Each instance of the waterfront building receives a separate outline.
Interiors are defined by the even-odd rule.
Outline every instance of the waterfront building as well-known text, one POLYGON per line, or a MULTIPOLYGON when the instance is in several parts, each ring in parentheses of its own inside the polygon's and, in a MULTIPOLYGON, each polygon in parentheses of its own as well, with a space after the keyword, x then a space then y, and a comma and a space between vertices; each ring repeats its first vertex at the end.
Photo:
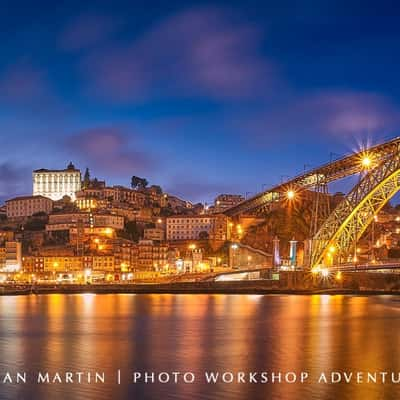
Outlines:
POLYGON ((47 214, 51 213, 53 206, 53 201, 50 199, 40 195, 35 196, 29 196, 17 197, 6 201, 6 214, 8 219, 13 219, 26 218, 31 216, 36 213, 42 212, 47 214))
POLYGON ((115 268, 115 262, 114 264, 115 259, 113 255, 105 255, 103 256, 93 256, 92 269, 96 271, 110 272, 114 272, 115 268))
POLYGON ((22 261, 23 263, 23 271, 27 273, 42 273, 57 274, 62 273, 87 274, 91 271, 110 272, 114 272, 115 268, 114 255, 101 255, 79 256, 74 255, 72 256, 24 256, 22 261))
POLYGON ((65 196, 69 196, 73 202, 75 199, 75 193, 81 190, 81 173, 79 169, 76 169, 72 163, 70 163, 65 170, 58 170, 40 169, 33 171, 33 195, 36 196, 41 195, 56 201, 61 199, 65 196))
POLYGON ((19 271, 22 266, 22 247, 20 242, 14 241, 6 241, 4 246, 0 247, 0 269, 4 272, 12 272, 19 271))
POLYGON ((156 244, 150 240, 141 240, 138 244, 138 248, 137 269, 141 270, 150 271, 157 271, 165 269, 168 264, 168 252, 169 248, 167 244, 156 244))

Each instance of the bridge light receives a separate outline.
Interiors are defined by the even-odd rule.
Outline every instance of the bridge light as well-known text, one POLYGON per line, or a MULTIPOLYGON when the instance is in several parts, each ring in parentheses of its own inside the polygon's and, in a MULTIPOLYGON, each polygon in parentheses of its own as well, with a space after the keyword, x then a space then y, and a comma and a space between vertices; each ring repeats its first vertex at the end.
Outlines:
POLYGON ((338 271, 335 278, 337 278, 335 279, 339 281, 342 280, 342 272, 340 271, 338 271))
POLYGON ((329 275, 329 270, 326 268, 322 269, 321 270, 321 275, 324 277, 328 277, 329 275))
POLYGON ((294 199, 295 195, 295 192, 292 190, 288 190, 286 194, 288 199, 290 200, 294 199))
POLYGON ((363 156, 363 157, 361 161, 362 166, 367 169, 371 166, 372 162, 371 158, 367 155, 363 156))
POLYGON ((311 273, 315 275, 319 273, 321 269, 319 268, 321 267, 314 267, 311 269, 311 273))
POLYGON ((329 247, 329 252, 331 253, 335 253, 336 250, 335 245, 334 247, 333 245, 329 247))

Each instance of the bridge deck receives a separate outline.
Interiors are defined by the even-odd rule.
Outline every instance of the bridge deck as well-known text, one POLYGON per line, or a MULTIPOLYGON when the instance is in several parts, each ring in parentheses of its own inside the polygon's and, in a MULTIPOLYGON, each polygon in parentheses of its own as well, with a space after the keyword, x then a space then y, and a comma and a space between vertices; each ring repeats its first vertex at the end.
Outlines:
POLYGON ((373 154, 373 158, 375 162, 380 161, 390 156, 393 152, 398 151, 400 144, 400 136, 386 142, 363 149, 361 151, 345 156, 301 174, 281 184, 275 186, 248 199, 231 208, 227 209, 224 213, 229 216, 233 216, 244 213, 254 211, 273 201, 278 199, 271 194, 280 194, 285 192, 290 188, 294 188, 298 187, 305 188, 310 188, 314 187, 319 183, 327 183, 353 175, 362 171, 363 167, 360 161, 364 153, 373 154))

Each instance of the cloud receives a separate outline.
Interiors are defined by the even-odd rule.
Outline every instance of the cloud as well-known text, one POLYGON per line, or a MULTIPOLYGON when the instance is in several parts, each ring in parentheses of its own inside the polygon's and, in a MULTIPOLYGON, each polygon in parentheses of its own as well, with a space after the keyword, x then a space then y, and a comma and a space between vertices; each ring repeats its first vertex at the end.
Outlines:
POLYGON ((132 148, 131 146, 135 138, 131 135, 127 136, 120 128, 112 127, 99 127, 81 131, 67 138, 66 144, 68 149, 73 152, 91 167, 93 167, 102 172, 111 175, 148 172, 154 169, 159 164, 149 154, 132 148))
POLYGON ((29 103, 33 100, 37 101, 45 98, 49 93, 49 89, 48 84, 43 72, 35 68, 30 63, 19 63, 6 69, 0 77, 0 100, 6 101, 8 103, 29 103))
POLYGON ((315 93, 293 97, 283 104, 278 105, 264 112, 259 112, 248 115, 242 120, 234 120, 233 124, 245 135, 254 139, 259 143, 266 143, 272 145, 276 142, 281 142, 282 138, 295 139, 304 134, 314 138, 327 137, 348 137, 378 135, 393 133, 400 123, 400 108, 391 102, 388 98, 373 93, 352 91, 322 91, 315 93))
POLYGON ((372 134, 394 129, 400 122, 400 109, 395 106, 386 98, 375 94, 352 92, 327 92, 319 95, 311 99, 305 106, 310 110, 314 109, 321 114, 320 121, 321 128, 334 135, 368 133, 372 134))
POLYGON ((93 14, 87 13, 78 16, 69 21, 69 22, 61 34, 59 40, 59 45, 61 49, 68 51, 75 51, 91 47, 105 40, 114 34, 121 25, 121 21, 108 15, 93 14))
POLYGON ((260 53, 260 35, 257 30, 242 23, 221 10, 214 8, 197 8, 175 14, 165 19, 136 39, 125 43, 114 43, 90 54, 83 60, 83 70, 90 83, 92 91, 114 101, 128 101, 166 95, 173 97, 208 96, 215 99, 240 99, 262 93, 276 78, 273 66, 264 60, 260 53))
POLYGON ((0 202, 2 202, 18 195, 24 194, 31 193, 31 169, 24 167, 18 167, 8 162, 0 163, 0 202))

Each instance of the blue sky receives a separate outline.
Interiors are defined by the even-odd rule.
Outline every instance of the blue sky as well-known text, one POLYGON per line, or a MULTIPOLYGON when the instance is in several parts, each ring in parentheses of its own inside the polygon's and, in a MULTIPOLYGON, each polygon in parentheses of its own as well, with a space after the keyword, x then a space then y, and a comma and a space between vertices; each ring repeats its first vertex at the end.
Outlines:
POLYGON ((399 12, 388 3, 380 2, 378 8, 371 2, 336 2, 134 2, 130 1, 94 2, 69 1, 59 5, 49 1, 6 1, 1 4, 0 102, 0 199, 31 192, 31 169, 42 168, 63 168, 70 160, 83 170, 88 166, 93 174, 111 184, 129 184, 131 175, 145 176, 151 183, 159 184, 167 191, 195 201, 209 201, 219 192, 256 193, 265 184, 278 183, 284 175, 292 176, 309 167, 328 161, 331 153, 342 154, 355 150, 362 145, 398 135, 400 120, 400 88, 398 84, 400 29, 399 12))

